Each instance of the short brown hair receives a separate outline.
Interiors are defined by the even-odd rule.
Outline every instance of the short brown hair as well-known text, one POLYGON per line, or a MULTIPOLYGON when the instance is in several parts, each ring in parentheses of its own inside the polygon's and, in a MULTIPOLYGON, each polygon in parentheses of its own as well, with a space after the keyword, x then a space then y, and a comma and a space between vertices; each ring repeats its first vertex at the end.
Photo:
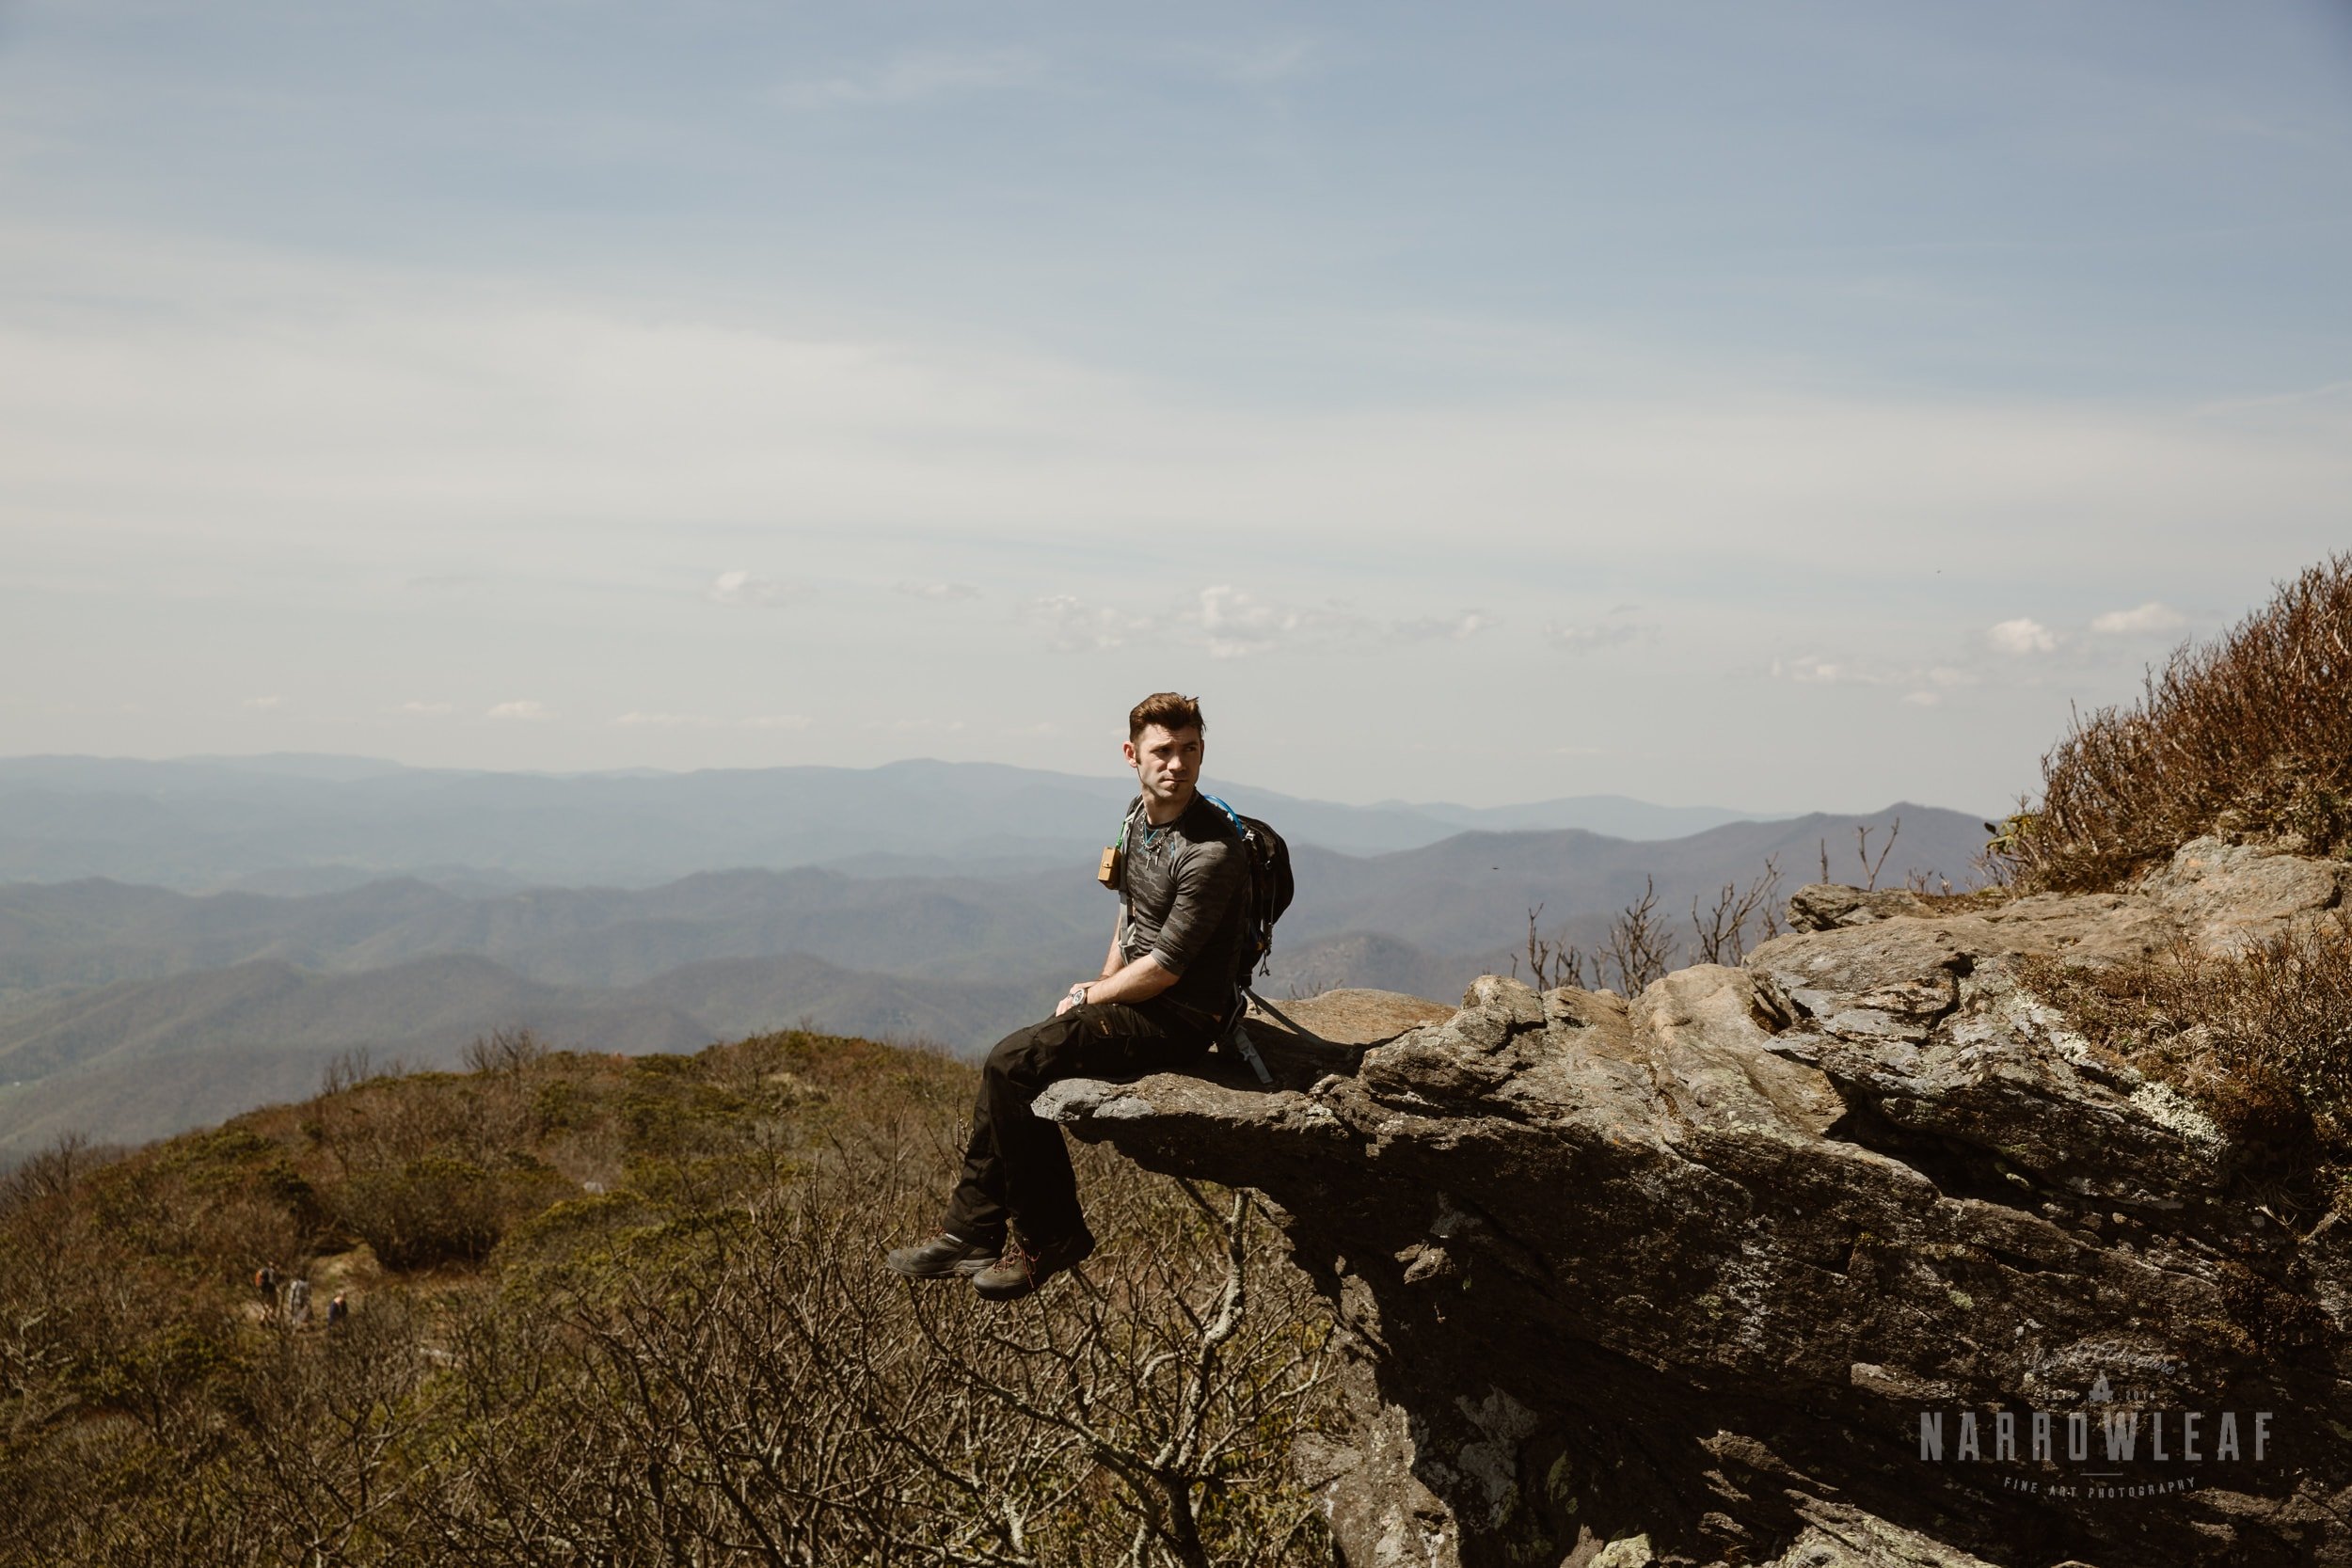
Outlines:
POLYGON ((1172 691, 1164 691, 1152 694, 1136 705, 1130 712, 1130 742, 1137 740, 1147 727, 1157 724, 1174 733, 1188 728, 1198 728, 1205 736, 1205 722, 1197 699, 1172 691))

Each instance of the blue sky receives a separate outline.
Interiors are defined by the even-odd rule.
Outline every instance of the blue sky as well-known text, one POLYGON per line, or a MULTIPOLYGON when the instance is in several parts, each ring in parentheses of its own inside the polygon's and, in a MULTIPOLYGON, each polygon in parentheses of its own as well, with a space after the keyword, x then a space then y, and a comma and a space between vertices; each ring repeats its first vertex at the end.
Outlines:
POLYGON ((2069 710, 2128 698, 2147 659, 2227 624, 2352 532, 2352 8, 2342 4, 1391 7, 117 5, 0 4, 0 749, 134 754, 315 749, 487 767, 743 766, 943 755, 1100 771, 1134 697, 1170 685, 1204 695, 1218 772, 1308 795, 1499 801, 1598 791, 1788 810, 1915 800, 1989 810, 2026 788, 2069 710))

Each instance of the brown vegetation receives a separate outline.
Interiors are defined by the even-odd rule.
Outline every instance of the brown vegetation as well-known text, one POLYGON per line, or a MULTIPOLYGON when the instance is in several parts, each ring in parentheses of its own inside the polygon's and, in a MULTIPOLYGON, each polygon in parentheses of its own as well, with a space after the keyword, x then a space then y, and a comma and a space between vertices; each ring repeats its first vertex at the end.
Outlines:
POLYGON ((2026 959, 2020 972, 2028 984, 2060 1006, 2088 1038, 2190 1095, 2246 1154, 2248 1178, 2263 1199, 2307 1214, 2352 1196, 2352 920, 2340 913, 2312 930, 2288 933, 2238 958, 2211 958, 2189 947, 2156 960, 2103 968, 2066 966, 2054 959, 2026 959))
POLYGON ((2281 587, 2274 599, 2211 644, 2185 644, 2147 678, 2144 697, 2134 706, 2103 708, 2074 726, 2044 760, 2042 804, 2010 820, 1994 847, 2033 891, 2109 890, 2201 833, 2266 841, 2310 855, 2352 853, 2352 552, 2316 564, 2281 587))
POLYGON ((678 1058, 548 1054, 523 1036, 484 1041, 469 1073, 380 1074, 345 1063, 331 1093, 104 1163, 69 1145, 19 1168, 0 1194, 0 1560, 90 1563, 421 1564, 1295 1562, 1327 1558, 1319 1517, 1282 1467, 1292 1436, 1326 1418, 1326 1318, 1273 1227, 1242 1194, 1207 1196, 1089 1148, 1077 1152, 1102 1251, 1028 1301, 990 1308, 961 1284, 914 1287, 879 1268, 879 1249, 931 1222, 972 1089, 971 1069, 936 1054, 794 1032, 678 1058), (262 1263, 316 1282, 311 1327, 298 1328, 253 1285, 262 1263), (330 1286, 357 1298, 348 1322, 323 1326, 330 1286))

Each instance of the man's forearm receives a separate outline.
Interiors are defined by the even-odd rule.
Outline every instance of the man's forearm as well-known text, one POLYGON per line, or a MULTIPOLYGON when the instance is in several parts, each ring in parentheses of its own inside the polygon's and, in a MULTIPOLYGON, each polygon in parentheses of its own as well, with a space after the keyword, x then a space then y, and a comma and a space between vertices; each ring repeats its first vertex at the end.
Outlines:
POLYGON ((1087 991, 1088 1001, 1097 1003, 1118 1002, 1137 1003, 1160 994, 1174 984, 1178 977, 1147 955, 1088 985, 1087 991))
POLYGON ((1098 976, 1098 981, 1107 980, 1124 966, 1118 936, 1114 934, 1103 967, 1098 976))

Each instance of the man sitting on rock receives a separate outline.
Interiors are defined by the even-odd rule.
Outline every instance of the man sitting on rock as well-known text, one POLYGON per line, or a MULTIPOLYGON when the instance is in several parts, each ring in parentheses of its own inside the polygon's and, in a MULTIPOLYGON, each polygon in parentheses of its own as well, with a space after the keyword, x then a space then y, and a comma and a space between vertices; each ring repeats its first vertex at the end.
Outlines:
POLYGON ((966 1159, 940 1231, 926 1242, 889 1252, 888 1267, 915 1278, 968 1277, 992 1301, 1019 1297, 1089 1255, 1095 1243, 1082 1218, 1073 1169, 1059 1127, 1032 1114, 1031 1103, 1049 1083, 1074 1077, 1128 1077, 1195 1062, 1223 1032, 1237 1003, 1236 974, 1248 913, 1248 856, 1230 817, 1198 792, 1205 725, 1195 699, 1162 691, 1135 706, 1122 753, 1142 788, 1122 827, 1117 882, 1122 899, 1109 949, 1099 977, 1072 987, 1049 1021, 1015 1031, 994 1047, 985 1062, 966 1159))

